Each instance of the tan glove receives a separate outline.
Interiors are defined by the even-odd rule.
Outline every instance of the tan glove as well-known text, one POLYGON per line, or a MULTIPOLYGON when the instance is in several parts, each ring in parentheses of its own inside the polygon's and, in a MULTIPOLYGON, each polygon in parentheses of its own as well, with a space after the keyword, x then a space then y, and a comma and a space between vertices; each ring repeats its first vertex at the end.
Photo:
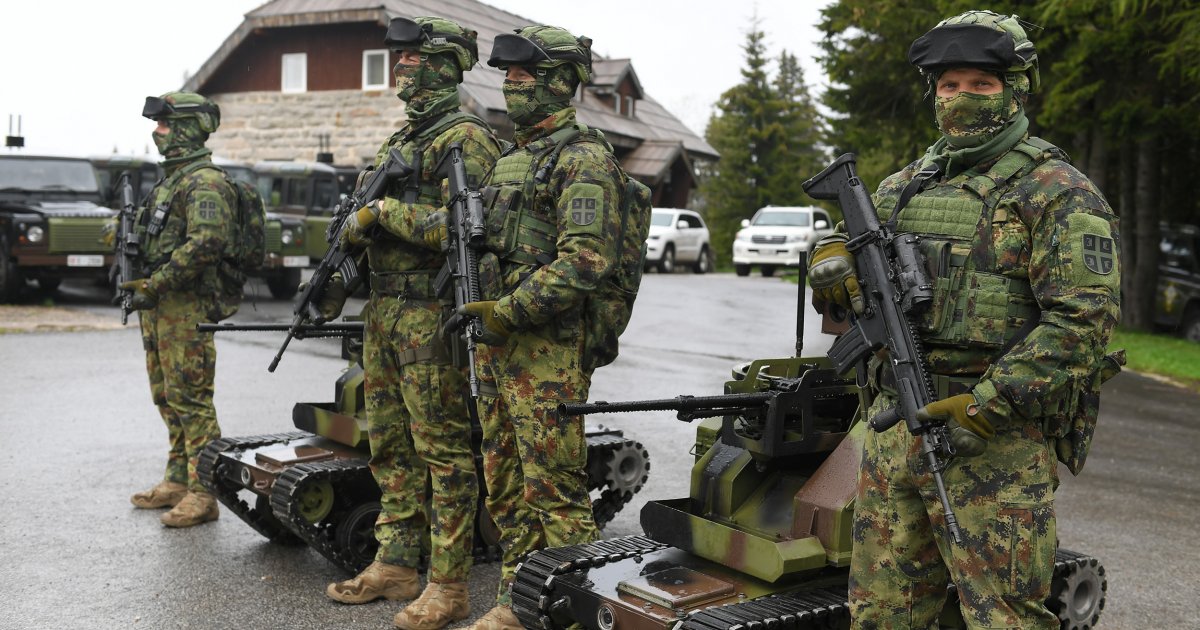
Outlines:
POLYGON ((809 281, 814 293, 814 301, 818 301, 836 304, 857 314, 862 314, 864 309, 864 300, 855 269, 853 256, 846 247, 847 237, 843 234, 833 234, 818 241, 809 262, 809 281))
POLYGON ((495 346, 503 345, 511 334, 511 330, 496 316, 495 311, 496 301, 479 301, 465 304, 457 309, 458 315, 478 317, 482 323, 483 331, 479 338, 482 343, 495 346))
MULTIPOLYGON (((321 317, 321 321, 315 323, 319 324, 337 318, 340 314, 348 297, 348 293, 343 279, 340 274, 335 273, 330 279, 325 291, 317 303, 317 309, 321 317)), ((308 286, 308 282, 303 282, 298 287, 297 292, 302 293, 308 286)))
POLYGON ((947 427, 950 441, 957 455, 965 457, 974 457, 984 453, 988 442, 995 434, 992 424, 984 417, 973 394, 965 393, 930 403, 917 412, 917 420, 922 422, 937 421, 944 421, 947 427))
POLYGON ((156 307, 159 299, 157 291, 152 287, 147 279, 139 279, 120 283, 119 288, 123 290, 128 290, 133 291, 131 306, 132 310, 148 310, 156 307))

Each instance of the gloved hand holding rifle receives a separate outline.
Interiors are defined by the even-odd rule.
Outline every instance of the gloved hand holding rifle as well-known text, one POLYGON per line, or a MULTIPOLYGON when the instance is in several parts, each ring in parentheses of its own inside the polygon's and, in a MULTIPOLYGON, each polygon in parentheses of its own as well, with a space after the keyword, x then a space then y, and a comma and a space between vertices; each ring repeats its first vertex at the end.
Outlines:
MULTIPOLYGON (((485 237, 483 205, 480 192, 469 188, 460 143, 452 143, 437 170, 438 175, 447 177, 452 198, 447 210, 447 262, 435 280, 435 291, 440 296, 453 285, 454 305, 458 316, 446 326, 452 330, 464 327, 470 372, 469 379, 472 396, 477 397, 479 393, 479 383, 475 366, 476 343, 484 333, 480 319, 467 305, 480 302, 481 298, 478 261, 479 252, 484 246, 485 237)), ((436 238, 441 241, 440 231, 436 238)))
POLYGON ((910 318, 927 308, 932 299, 932 288, 915 235, 894 233, 897 212, 885 223, 881 224, 876 209, 855 169, 854 154, 845 154, 802 185, 806 193, 818 200, 837 200, 843 212, 847 239, 836 247, 832 256, 816 254, 811 272, 815 294, 824 277, 814 269, 824 262, 830 269, 823 295, 851 310, 853 325, 833 343, 828 356, 839 375, 858 365, 863 375, 867 358, 880 349, 886 350, 894 372, 899 405, 868 420, 872 429, 883 432, 903 419, 910 433, 921 438, 921 453, 929 465, 945 515, 947 529, 956 544, 963 541, 941 474, 947 460, 955 454, 954 444, 966 440, 951 441, 945 418, 971 418, 968 405, 947 404, 947 409, 927 408, 935 399, 929 373, 910 318), (843 261, 854 269, 842 269, 843 261))
POLYGON ((392 149, 386 161, 362 179, 362 184, 355 192, 344 199, 333 216, 326 233, 328 249, 306 285, 297 295, 293 309, 294 318, 284 341, 268 368, 273 373, 291 340, 306 322, 322 324, 325 320, 321 311, 321 306, 336 277, 348 295, 358 283, 359 278, 357 260, 363 249, 361 245, 344 238, 344 231, 351 229, 352 221, 357 221, 357 214, 385 196, 391 184, 409 177, 413 170, 396 149, 392 149))

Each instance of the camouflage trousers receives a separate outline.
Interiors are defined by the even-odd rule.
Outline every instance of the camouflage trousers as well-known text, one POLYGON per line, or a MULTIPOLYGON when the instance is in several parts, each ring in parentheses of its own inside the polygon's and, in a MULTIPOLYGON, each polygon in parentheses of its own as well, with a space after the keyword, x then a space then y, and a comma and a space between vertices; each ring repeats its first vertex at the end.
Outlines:
POLYGON ((501 534, 503 553, 498 604, 511 605, 509 591, 518 564, 527 554, 546 547, 576 544, 595 540, 600 536, 592 514, 586 474, 587 455, 582 416, 559 418, 555 409, 560 402, 586 402, 592 371, 581 368, 582 346, 581 335, 565 341, 554 341, 530 332, 513 333, 503 347, 480 346, 477 367, 482 385, 479 410, 483 431, 484 474, 488 492, 486 505, 501 534))
POLYGON ((480 496, 471 441, 471 423, 464 397, 466 390, 463 370, 448 364, 437 336, 442 307, 434 302, 406 301, 373 293, 364 312, 366 321, 364 350, 365 398, 371 456, 370 467, 382 493, 382 510, 375 523, 375 535, 380 545, 375 559, 393 565, 417 568, 422 549, 430 550, 429 581, 441 583, 466 581, 472 562, 474 521, 480 496), (437 358, 429 358, 434 344, 438 344, 437 358))
MULTIPOLYGON (((900 424, 884 432, 868 431, 857 491, 849 596, 854 628, 869 629, 934 628, 946 598, 948 579, 958 586, 961 613, 969 628, 1057 629, 1060 624, 1043 604, 1049 593, 1057 541, 1053 497, 1057 482, 1057 462, 1039 428, 1025 424, 998 427, 985 452, 976 458, 953 458, 942 476, 963 537, 962 545, 952 543, 945 528, 944 513, 927 465, 919 450, 919 441, 900 424)), ((871 416, 890 404, 882 396, 871 406, 871 416)))
POLYGON ((198 455, 210 441, 222 437, 213 401, 216 357, 213 335, 197 333, 195 325, 209 321, 204 317, 207 301, 189 293, 167 292, 162 295, 156 308, 138 312, 152 398, 168 431, 169 450, 164 480, 184 484, 192 491, 205 491, 199 482, 196 470, 198 455))

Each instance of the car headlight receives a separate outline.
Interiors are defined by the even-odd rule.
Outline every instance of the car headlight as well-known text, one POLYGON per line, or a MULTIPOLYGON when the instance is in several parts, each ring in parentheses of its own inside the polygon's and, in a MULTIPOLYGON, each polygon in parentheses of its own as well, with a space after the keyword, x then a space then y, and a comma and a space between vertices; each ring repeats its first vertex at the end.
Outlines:
POLYGON ((661 235, 650 235, 647 240, 659 240, 661 239, 661 235))
POLYGON ((283 245, 291 245, 294 240, 294 234, 292 229, 283 229, 281 232, 281 241, 283 245))
POLYGON ((40 243, 45 237, 45 232, 43 228, 39 226, 33 226, 28 228, 25 234, 27 239, 31 243, 40 243))
POLYGON ((807 239, 804 234, 797 234, 795 235, 791 235, 786 238, 787 242, 801 242, 807 239))

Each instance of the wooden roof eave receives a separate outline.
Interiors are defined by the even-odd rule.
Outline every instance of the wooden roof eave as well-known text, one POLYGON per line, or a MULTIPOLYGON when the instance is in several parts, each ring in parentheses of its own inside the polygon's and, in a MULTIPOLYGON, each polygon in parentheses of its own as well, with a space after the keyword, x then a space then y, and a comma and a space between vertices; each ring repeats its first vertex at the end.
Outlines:
POLYGON ((247 15, 243 21, 225 40, 208 60, 183 84, 183 89, 203 93, 207 82, 233 53, 257 28, 281 28, 301 26, 353 22, 375 22, 386 25, 391 17, 382 6, 376 8, 326 11, 290 14, 247 15))

